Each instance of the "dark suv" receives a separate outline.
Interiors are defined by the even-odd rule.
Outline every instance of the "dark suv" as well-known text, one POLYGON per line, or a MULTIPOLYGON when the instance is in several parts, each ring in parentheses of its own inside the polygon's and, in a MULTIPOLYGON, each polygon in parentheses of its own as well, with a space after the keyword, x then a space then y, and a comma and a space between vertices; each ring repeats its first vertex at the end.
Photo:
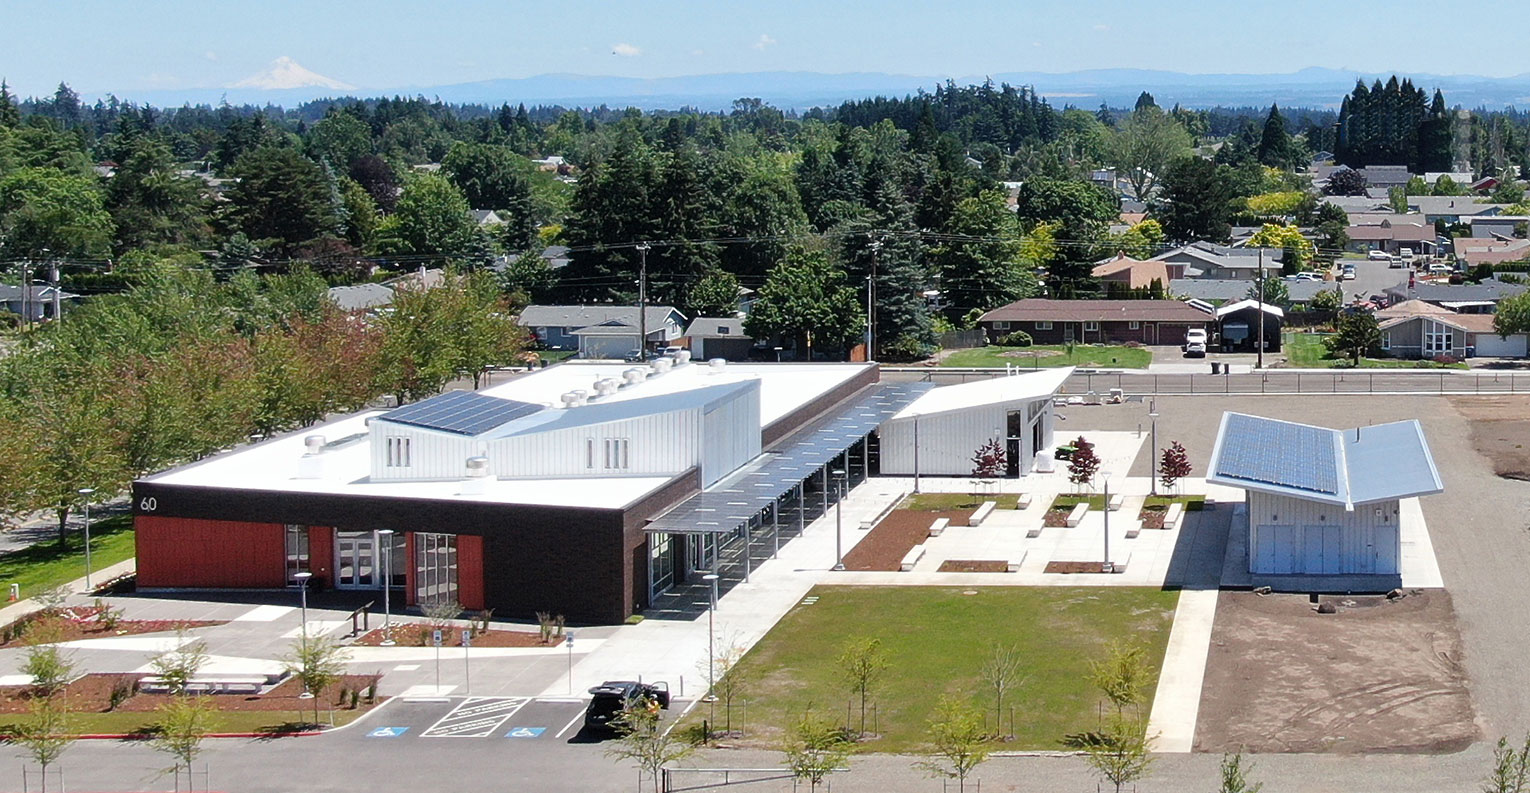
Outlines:
POLYGON ((636 705, 643 700, 650 700, 657 703, 660 708, 668 709, 670 702, 670 693, 666 683, 649 684, 632 681, 608 681, 588 690, 592 697, 584 715, 584 727, 591 730, 614 731, 618 728, 616 722, 626 707, 636 705))

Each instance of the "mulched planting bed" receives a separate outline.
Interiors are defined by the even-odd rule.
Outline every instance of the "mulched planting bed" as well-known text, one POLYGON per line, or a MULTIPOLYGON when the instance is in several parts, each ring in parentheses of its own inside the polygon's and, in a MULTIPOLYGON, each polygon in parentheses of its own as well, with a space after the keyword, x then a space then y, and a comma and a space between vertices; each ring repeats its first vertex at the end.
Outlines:
MULTIPOLYGON (((69 683, 59 694, 69 711, 85 713, 102 713, 110 711, 111 692, 120 686, 132 686, 143 674, 106 674, 94 673, 85 675, 69 683)), ((303 691, 300 681, 290 677, 266 693, 259 695, 229 694, 208 695, 207 699, 220 711, 312 711, 313 700, 298 698, 303 691)), ((0 686, 0 713, 11 714, 27 713, 35 692, 32 686, 0 686)), ((345 675, 325 692, 326 705, 341 701, 341 690, 361 692, 361 709, 367 707, 365 701, 366 689, 377 679, 377 675, 345 675)), ((114 710, 121 712, 152 712, 173 699, 173 695, 165 693, 135 693, 123 700, 114 710)))
POLYGON ((1144 507, 1140 512, 1138 517, 1144 529, 1160 529, 1164 528, 1164 522, 1166 514, 1166 509, 1160 509, 1148 507, 1144 507))
POLYGON ((1101 562, 1077 562, 1053 561, 1047 563, 1044 569, 1044 573, 1059 573, 1063 574, 1086 573, 1103 573, 1103 566, 1101 562))
MULTIPOLYGON (((491 629, 471 637, 471 646, 500 648, 515 647, 555 647, 561 645, 563 637, 558 635, 546 643, 542 642, 538 632, 501 630, 491 629)), ((413 623, 407 624, 395 623, 393 632, 396 645, 416 647, 431 646, 429 628, 413 623)), ((385 637, 380 627, 365 634, 355 640, 355 644, 367 646, 380 646, 385 637)), ((459 626, 443 629, 443 646, 456 647, 461 645, 461 633, 464 628, 459 626)))
POLYGON ((0 649, 30 645, 37 640, 57 642, 183 630, 224 625, 228 621, 186 620, 119 620, 111 627, 99 620, 100 610, 95 607, 72 607, 55 614, 37 612, 17 620, 0 633, 0 649), (14 632, 21 627, 19 636, 14 632))
POLYGON ((1008 562, 1001 560, 953 560, 945 560, 938 568, 938 572, 1002 573, 1008 572, 1008 562))
POLYGON ((1067 528, 1067 519, 1071 513, 1072 507, 1065 509, 1050 509, 1044 514, 1043 523, 1043 527, 1063 528, 1067 528))
POLYGON ((898 571, 903 557, 915 546, 927 540, 930 525, 939 518, 947 518, 952 526, 965 526, 974 510, 922 511, 898 509, 891 512, 845 555, 843 562, 846 570, 867 571, 898 571))

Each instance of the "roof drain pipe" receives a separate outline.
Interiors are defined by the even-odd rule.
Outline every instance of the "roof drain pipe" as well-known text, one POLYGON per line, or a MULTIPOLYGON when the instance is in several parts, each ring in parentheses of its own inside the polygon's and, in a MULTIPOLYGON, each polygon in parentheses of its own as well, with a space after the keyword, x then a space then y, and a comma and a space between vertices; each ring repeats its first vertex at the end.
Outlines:
POLYGON ((323 449, 326 443, 326 439, 324 435, 315 434, 304 437, 305 453, 299 458, 296 479, 318 479, 323 477, 324 468, 323 449))
POLYGON ((482 456, 476 456, 466 459, 466 478, 459 491, 459 495, 472 496, 483 495, 487 493, 489 481, 489 458, 482 456))

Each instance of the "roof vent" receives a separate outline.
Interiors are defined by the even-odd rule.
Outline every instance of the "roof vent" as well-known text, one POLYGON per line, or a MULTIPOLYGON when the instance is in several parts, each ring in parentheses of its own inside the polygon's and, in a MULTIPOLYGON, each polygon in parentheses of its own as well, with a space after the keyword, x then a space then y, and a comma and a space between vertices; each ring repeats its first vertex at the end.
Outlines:
POLYGON ((647 376, 647 370, 640 368, 634 367, 625 370, 622 374, 624 380, 627 386, 635 385, 644 381, 647 376))
POLYGON ((565 393, 559 396, 564 408, 571 408, 577 406, 580 400, 579 393, 571 391, 565 393))
POLYGON ((605 378, 594 382, 594 389, 597 395, 602 396, 609 396, 617 393, 621 382, 614 378, 605 378))
POLYGON ((708 365, 714 375, 720 373, 725 369, 727 362, 725 358, 713 358, 708 361, 708 365))
POLYGON ((316 434, 304 437, 305 452, 298 460, 296 479, 317 479, 323 476, 324 466, 323 448, 326 442, 325 436, 316 434))
POLYGON ((462 495, 482 495, 487 492, 488 484, 491 478, 489 474, 489 461, 487 457, 481 456, 474 456, 466 460, 465 470, 466 478, 458 492, 462 495))
POLYGON ((687 349, 679 349, 674 354, 675 365, 686 365, 691 361, 692 355, 691 351, 687 349))
POLYGON ((658 358, 651 362, 650 366, 655 375, 666 373, 672 368, 673 362, 667 358, 658 358))
POLYGON ((581 389, 576 389, 571 392, 576 398, 576 406, 585 406, 588 402, 588 391, 581 389))

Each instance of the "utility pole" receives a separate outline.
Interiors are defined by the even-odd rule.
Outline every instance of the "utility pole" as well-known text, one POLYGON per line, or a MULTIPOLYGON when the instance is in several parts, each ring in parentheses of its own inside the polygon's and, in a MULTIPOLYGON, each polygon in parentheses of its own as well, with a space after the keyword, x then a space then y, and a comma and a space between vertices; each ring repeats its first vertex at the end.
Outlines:
POLYGON ((868 246, 872 255, 870 273, 867 279, 867 328, 865 336, 866 356, 867 361, 875 360, 873 348, 875 340, 875 280, 877 276, 878 262, 878 254, 884 244, 880 241, 872 241, 868 246))
POLYGON ((639 252, 640 258, 639 288, 638 307, 640 335, 639 342, 639 362, 647 361, 647 346, 646 307, 647 303, 646 288, 646 256, 651 247, 648 242, 640 242, 635 249, 639 252))
POLYGON ((55 260, 50 267, 50 280, 53 291, 52 300, 53 313, 52 318, 55 322, 61 318, 61 312, 60 279, 58 266, 55 260))
POLYGON ((20 264, 20 270, 18 282, 21 292, 21 330, 26 330, 30 324, 30 298, 31 260, 23 260, 20 264))
POLYGON ((1257 335, 1257 360, 1256 369, 1263 370, 1263 353, 1265 348, 1264 331, 1265 326, 1264 313, 1264 295, 1265 275, 1263 246, 1258 249, 1257 311, 1258 328, 1257 335))

